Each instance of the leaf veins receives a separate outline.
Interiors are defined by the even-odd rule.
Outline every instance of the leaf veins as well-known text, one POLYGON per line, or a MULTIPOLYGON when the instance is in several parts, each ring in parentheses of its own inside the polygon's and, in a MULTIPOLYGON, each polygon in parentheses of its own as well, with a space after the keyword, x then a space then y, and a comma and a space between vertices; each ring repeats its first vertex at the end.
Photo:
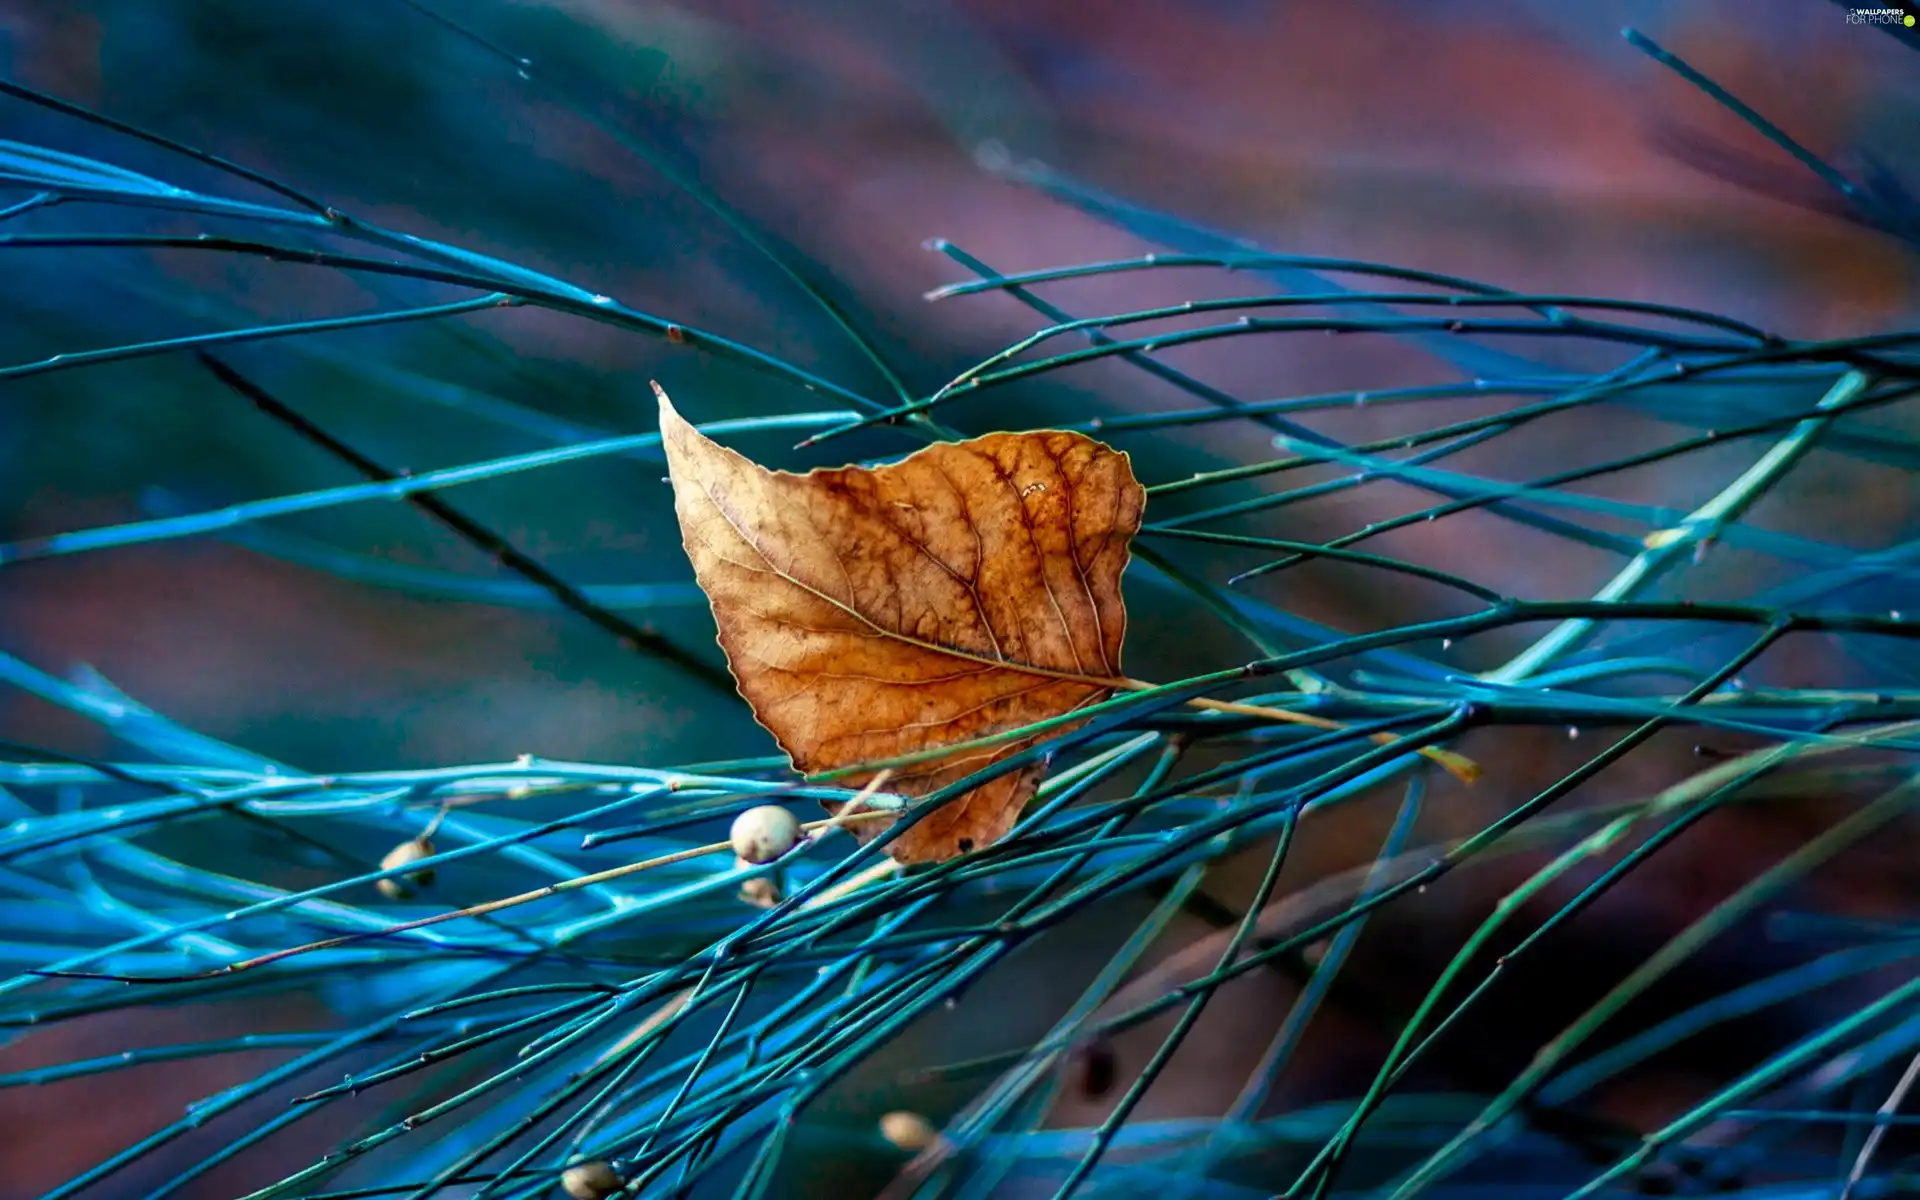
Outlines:
MULTIPOLYGON (((1076 432, 1003 433, 929 447, 875 470, 853 467, 797 474, 769 470, 708 439, 680 417, 662 391, 660 424, 685 547, 715 616, 720 642, 742 695, 800 772, 809 775, 981 738, 1075 711, 1132 685, 1120 668, 1127 619, 1120 584, 1146 500, 1126 455, 1076 432)), ((1044 768, 1035 766, 990 780, 929 815, 889 847, 901 862, 936 862, 1003 838, 1034 793, 1044 768)), ((904 769, 888 782, 901 795, 923 796, 1034 744, 1030 739, 1001 743, 904 769)))

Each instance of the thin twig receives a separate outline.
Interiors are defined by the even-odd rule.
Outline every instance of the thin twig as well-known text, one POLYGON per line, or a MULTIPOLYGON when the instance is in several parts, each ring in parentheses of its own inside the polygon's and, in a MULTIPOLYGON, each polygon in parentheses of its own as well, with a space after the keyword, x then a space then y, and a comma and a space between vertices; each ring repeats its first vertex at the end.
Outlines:
MULTIPOLYGON (((627 649, 650 653, 680 666, 708 686, 731 695, 735 687, 729 674, 679 647, 652 629, 641 627, 594 603, 577 589, 480 522, 431 491, 408 494, 406 500, 511 571, 547 591, 562 606, 582 616, 613 636, 627 649)), ((377 483, 403 478, 402 473, 390 470, 323 429, 210 353, 199 351, 196 359, 227 387, 250 401, 258 409, 377 483)))

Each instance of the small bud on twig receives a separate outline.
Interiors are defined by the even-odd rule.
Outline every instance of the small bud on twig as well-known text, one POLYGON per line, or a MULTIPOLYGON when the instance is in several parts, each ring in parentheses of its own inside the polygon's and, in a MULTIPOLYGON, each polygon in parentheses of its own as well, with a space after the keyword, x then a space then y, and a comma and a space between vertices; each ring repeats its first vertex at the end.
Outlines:
MULTIPOLYGON (((401 843, 388 852, 380 862, 380 869, 387 870, 403 867, 434 855, 435 847, 431 840, 423 835, 401 843)), ((384 878, 377 881, 376 885, 381 894, 389 899, 397 900, 411 897, 414 887, 425 887, 432 884, 436 873, 431 867, 403 875, 384 878)))

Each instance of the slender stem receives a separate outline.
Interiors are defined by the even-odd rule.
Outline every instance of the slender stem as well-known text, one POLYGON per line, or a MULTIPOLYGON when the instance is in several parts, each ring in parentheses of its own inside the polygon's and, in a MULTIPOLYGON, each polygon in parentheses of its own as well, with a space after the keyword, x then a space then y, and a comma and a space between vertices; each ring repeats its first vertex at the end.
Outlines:
MULTIPOLYGON (((1739 477, 1673 527, 1648 535, 1644 549, 1593 596, 1600 603, 1631 600, 1678 559, 1715 538, 1726 524, 1737 519, 1807 453, 1835 417, 1825 412, 1802 421, 1739 477)), ((1592 618, 1579 618, 1562 623, 1503 666, 1485 674, 1485 678, 1496 683, 1517 683, 1543 670, 1590 635, 1596 627, 1592 618)), ((1862 372, 1850 371, 1832 386, 1817 406, 1822 411, 1847 406, 1865 391, 1872 380, 1862 372)))

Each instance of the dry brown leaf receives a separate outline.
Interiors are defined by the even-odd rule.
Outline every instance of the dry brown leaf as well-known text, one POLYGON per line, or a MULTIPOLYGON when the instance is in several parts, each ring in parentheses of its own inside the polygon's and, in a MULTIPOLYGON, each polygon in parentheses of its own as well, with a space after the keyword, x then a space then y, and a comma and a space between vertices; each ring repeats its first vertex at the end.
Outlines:
MULTIPOLYGON (((1001 434, 930 446, 892 465, 795 473, 770 471, 705 437, 679 416, 661 391, 659 420, 684 542, 740 691, 799 771, 810 775, 968 741, 1076 711, 1130 686, 1120 662, 1126 619, 1120 583, 1146 502, 1126 455, 1081 434, 1057 431, 1001 434)), ((1004 837, 1039 784, 1043 766, 1003 775, 941 807, 890 845, 902 863, 941 861, 1004 837)), ((899 769, 889 789, 906 796, 922 796, 1034 744, 1026 738, 899 769)), ((852 828, 871 838, 886 823, 868 822, 852 828)))

